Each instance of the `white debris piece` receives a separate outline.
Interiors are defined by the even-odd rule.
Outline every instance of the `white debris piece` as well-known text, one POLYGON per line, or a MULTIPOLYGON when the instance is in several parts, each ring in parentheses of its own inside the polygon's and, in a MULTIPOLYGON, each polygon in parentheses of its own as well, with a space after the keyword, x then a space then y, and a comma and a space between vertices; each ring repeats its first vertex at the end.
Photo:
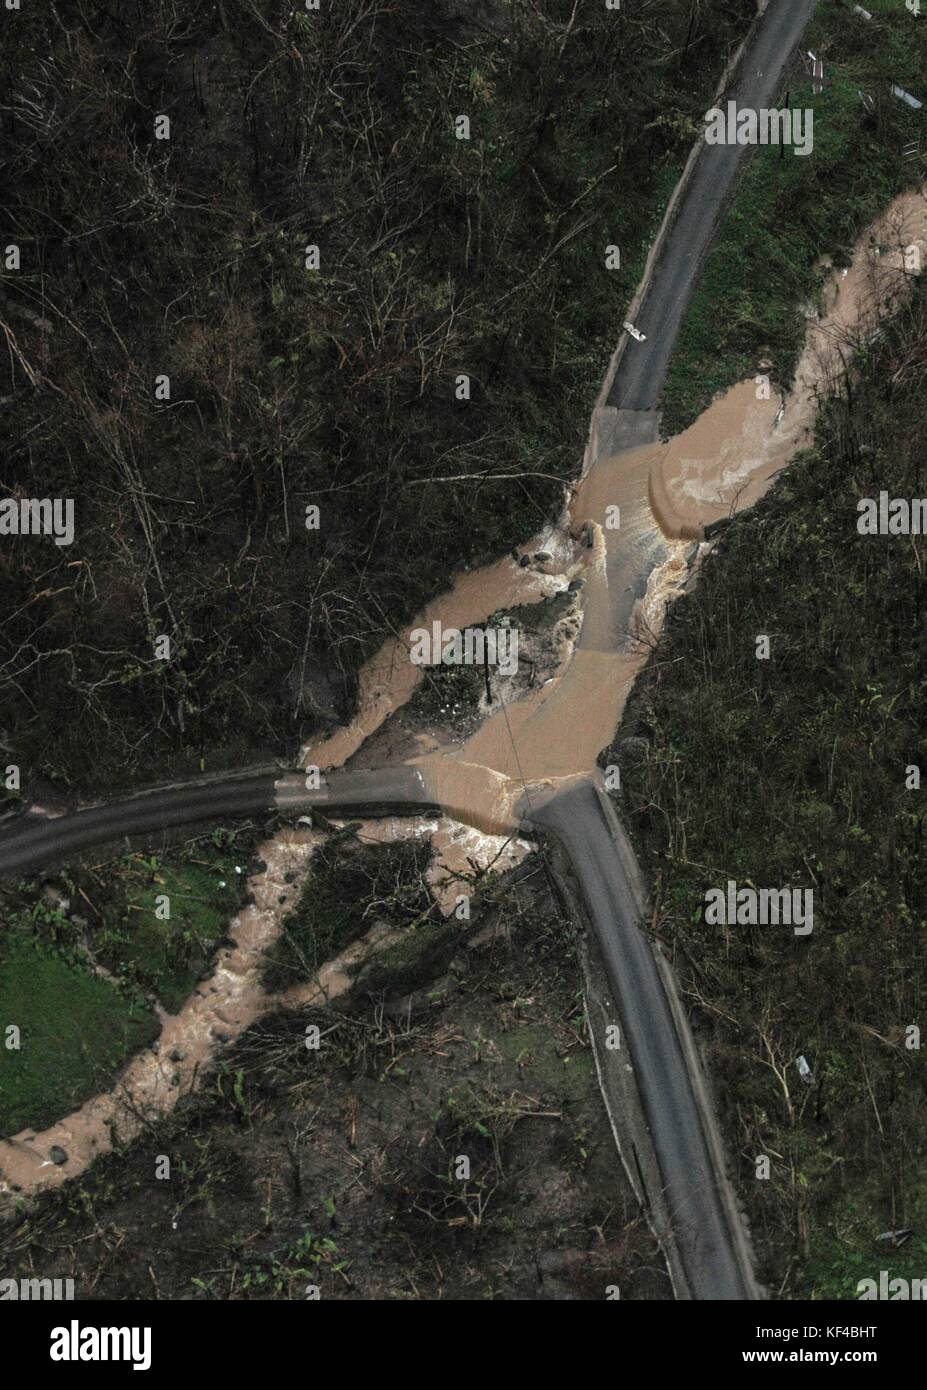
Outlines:
POLYGON ((890 88, 891 94, 901 100, 914 109, 921 109, 922 103, 904 89, 895 83, 891 83, 890 88))

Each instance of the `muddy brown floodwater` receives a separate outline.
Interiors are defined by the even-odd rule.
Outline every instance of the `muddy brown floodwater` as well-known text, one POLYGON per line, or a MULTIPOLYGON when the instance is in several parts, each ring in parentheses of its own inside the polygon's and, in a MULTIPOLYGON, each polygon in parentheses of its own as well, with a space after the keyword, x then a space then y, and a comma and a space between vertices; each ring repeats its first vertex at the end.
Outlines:
MULTIPOLYGON (((721 395, 690 428, 666 443, 648 444, 603 457, 592 456, 572 492, 558 528, 526 549, 529 554, 541 548, 559 560, 545 567, 548 582, 554 567, 564 581, 583 577, 582 625, 553 680, 509 706, 502 695, 476 733, 461 744, 415 758, 435 799, 454 817, 497 833, 518 825, 526 799, 544 798, 570 779, 591 774, 600 751, 610 743, 634 681, 659 635, 666 606, 686 582, 690 542, 703 539, 705 525, 753 505, 797 452, 811 442, 818 400, 840 379, 852 348, 873 332, 887 308, 900 299, 927 250, 927 202, 920 192, 900 196, 855 245, 850 267, 826 275, 821 310, 806 309, 806 340, 792 390, 784 401, 775 398, 762 372, 721 395), (608 518, 618 515, 619 525, 610 530, 608 518)), ((523 571, 511 560, 463 577, 429 607, 428 616, 456 626, 487 619, 495 610, 523 602, 523 571)), ((374 657, 376 698, 357 717, 356 726, 369 732, 407 696, 409 659, 393 683, 382 679, 386 658, 374 657)), ((330 768, 339 765, 345 736, 339 735, 305 751, 306 761, 330 768)), ((390 666, 396 665, 395 642, 388 649, 390 666)))
MULTIPOLYGON (((600 456, 589 450, 585 469, 571 491, 559 522, 524 550, 551 557, 524 568, 510 558, 462 575, 403 631, 384 645, 361 670, 357 713, 349 725, 302 751, 301 762, 328 770, 342 766, 412 696, 423 673, 409 658, 411 629, 439 620, 445 628, 479 624, 499 610, 539 602, 582 580, 581 623, 565 630, 556 671, 542 686, 506 704, 506 679, 494 676, 494 698, 475 734, 415 757, 433 797, 447 812, 440 820, 390 819, 366 822, 359 833, 382 843, 411 835, 430 838, 436 854, 431 887, 446 914, 461 886, 453 870, 512 866, 531 848, 518 834, 526 794, 532 803, 593 772, 599 752, 610 743, 637 674, 657 641, 667 604, 687 582, 692 544, 703 539, 705 525, 753 505, 795 453, 810 443, 818 400, 840 379, 845 359, 905 291, 917 261, 927 256, 927 201, 917 192, 900 197, 856 245, 849 268, 828 274, 821 312, 808 308, 806 340, 793 389, 784 401, 765 394, 761 372, 720 396, 689 429, 671 440, 600 456), (617 506, 619 526, 607 525, 617 506)), ((132 1060, 116 1087, 40 1134, 28 1131, 0 1143, 0 1194, 35 1192, 77 1175, 99 1154, 139 1133, 145 1120, 166 1112, 195 1082, 218 1048, 271 1009, 326 1001, 350 989, 352 972, 368 955, 393 943, 396 934, 374 930, 287 996, 268 996, 259 985, 258 967, 299 890, 285 884, 284 874, 305 875, 318 837, 315 831, 285 829, 260 850, 268 868, 250 881, 254 901, 232 925, 233 948, 222 953, 213 979, 199 988, 176 1017, 165 1016, 158 1048, 132 1060), (52 1144, 66 1149, 69 1163, 58 1168, 46 1157, 52 1144)))

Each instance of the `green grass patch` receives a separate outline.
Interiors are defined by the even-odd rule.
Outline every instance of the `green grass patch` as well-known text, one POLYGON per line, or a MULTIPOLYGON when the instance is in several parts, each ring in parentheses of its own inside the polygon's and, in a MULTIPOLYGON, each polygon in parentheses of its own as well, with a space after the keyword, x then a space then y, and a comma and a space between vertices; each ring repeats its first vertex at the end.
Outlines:
POLYGON ((0 1135, 9 1136, 29 1126, 42 1129, 108 1086, 128 1057, 155 1038, 160 1029, 154 1014, 138 996, 120 989, 41 940, 14 932, 0 937, 0 1030, 5 1042, 10 1024, 19 1028, 21 1045, 18 1050, 0 1045, 0 1135))
POLYGON ((885 1271, 889 1280, 901 1277, 909 1282, 927 1279, 927 1238, 913 1236, 896 1250, 890 1242, 873 1241, 870 1234, 876 1221, 860 1232, 853 1231, 861 1242, 857 1246, 835 1236, 817 1238, 812 1251, 804 1284, 796 1293, 797 1297, 819 1300, 854 1300, 860 1297, 859 1285, 861 1280, 875 1280, 879 1285, 881 1272, 885 1271))
POLYGON ((196 980, 209 961, 218 942, 226 936, 231 918, 238 910, 243 897, 247 866, 233 853, 217 852, 206 842, 184 853, 160 859, 136 854, 125 866, 119 883, 123 901, 96 939, 96 955, 108 968, 131 979, 156 996, 168 1012, 177 1012, 191 993, 196 980))
POLYGON ((857 1299, 859 1281, 873 1278, 878 1285, 881 1272, 885 1271, 889 1279, 902 1278, 908 1281, 927 1279, 927 1237, 924 1233, 927 1216, 927 1193, 912 1189, 909 1204, 901 1216, 886 1208, 879 1182, 861 1183, 848 1198, 837 1222, 830 1228, 815 1227, 811 1233, 808 1258, 802 1281, 796 1289, 796 1297, 815 1299, 857 1299), (911 1229, 911 1233, 898 1248, 889 1240, 879 1240, 880 1236, 899 1229, 911 1229))
POLYGON ((157 856, 136 854, 103 866, 75 866, 0 889, 0 1129, 7 1134, 27 1125, 45 1126, 110 1084, 116 1072, 133 1053, 156 1037, 160 1029, 151 1003, 156 1000, 171 1013, 181 1009, 245 898, 253 838, 252 832, 217 829, 213 834, 157 856), (10 1023, 21 1028, 22 1046, 19 1052, 2 1047, 3 1031, 10 1023), (170 916, 162 920, 155 914, 159 894, 169 898, 170 916), (95 963, 114 978, 93 972, 95 963))
POLYGON ((824 58, 825 91, 815 96, 808 80, 789 78, 790 106, 814 111, 814 150, 806 157, 774 146, 759 146, 752 152, 730 208, 724 217, 678 336, 662 398, 664 432, 668 437, 687 427, 711 402, 715 394, 758 372, 763 361, 774 381, 789 385, 805 335, 803 307, 816 301, 821 281, 815 265, 825 255, 842 264, 858 235, 902 190, 923 175, 922 167, 902 160, 902 146, 924 135, 924 111, 913 111, 887 92, 892 79, 924 100, 927 65, 927 24, 918 22, 898 4, 877 23, 868 23, 830 0, 820 5, 801 45, 824 58), (875 111, 866 113, 858 92, 873 96, 875 111))
POLYGON ((531 1086, 543 1085, 544 1094, 556 1096, 559 1101, 579 1101, 588 1090, 595 1069, 591 1054, 573 1048, 565 1052, 562 1045, 546 1028, 533 1024, 528 1024, 497 1034, 495 1041, 500 1053, 505 1060, 525 1068, 531 1086))

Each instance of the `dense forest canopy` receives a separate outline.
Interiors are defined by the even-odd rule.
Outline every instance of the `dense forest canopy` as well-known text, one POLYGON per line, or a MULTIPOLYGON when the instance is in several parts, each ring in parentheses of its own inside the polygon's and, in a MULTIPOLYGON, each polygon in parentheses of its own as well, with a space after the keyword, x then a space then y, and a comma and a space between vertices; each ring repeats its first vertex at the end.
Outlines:
POLYGON ((0 272, 2 492, 9 496, 77 499, 74 544, 5 536, 0 551, 0 722, 5 753, 23 767, 23 782, 98 791, 269 753, 287 754, 314 728, 345 718, 362 658, 458 569, 504 551, 554 514, 580 455, 585 423, 656 220, 725 59, 754 15, 752 0, 699 0, 672 6, 629 0, 617 11, 572 0, 487 0, 483 3, 349 0, 313 12, 291 3, 69 3, 4 11, 0 68, 4 258, 0 272), (605 270, 606 245, 622 248, 621 272, 605 270), (170 661, 155 654, 161 636, 172 638, 170 661), (469 117, 470 139, 458 139, 458 115, 469 117), (470 377, 470 399, 458 399, 459 376, 470 377), (306 529, 307 507, 318 507, 318 529, 306 529))

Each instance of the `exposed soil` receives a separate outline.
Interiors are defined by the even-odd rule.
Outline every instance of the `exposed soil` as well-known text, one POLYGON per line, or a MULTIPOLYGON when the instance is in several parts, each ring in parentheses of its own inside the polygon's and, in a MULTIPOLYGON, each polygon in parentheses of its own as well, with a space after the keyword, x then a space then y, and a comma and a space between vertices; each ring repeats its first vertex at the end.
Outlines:
MULTIPOLYGON (((916 269, 906 259, 912 250, 922 259, 927 245, 927 202, 920 193, 900 196, 856 244, 848 267, 824 279, 820 308, 808 308, 806 345, 797 370, 795 388, 781 404, 750 379, 727 391, 690 428, 666 444, 638 446, 610 456, 594 456, 572 493, 560 523, 523 551, 532 563, 522 569, 521 555, 463 575, 412 624, 427 627, 435 617, 456 628, 481 622, 504 606, 531 601, 526 591, 532 575, 551 592, 581 578, 580 621, 560 645, 558 667, 542 685, 516 691, 497 684, 495 701, 475 732, 459 717, 457 738, 439 737, 415 759, 436 799, 451 815, 497 834, 520 822, 527 783, 540 795, 556 782, 590 773, 617 726, 629 692, 659 635, 667 602, 684 588, 688 575, 686 540, 703 539, 705 526, 755 503, 799 450, 809 444, 819 402, 841 377, 845 361, 878 327, 879 319, 905 296, 916 269)), ((306 760, 327 768, 339 765, 409 697, 422 672, 408 660, 408 631, 387 643, 361 673, 359 713, 351 725, 303 751, 306 760)))
MULTIPOLYGON (((212 976, 199 985, 176 1016, 160 1010, 161 1032, 155 1043, 130 1062, 111 1091, 100 1094, 40 1133, 30 1128, 0 1142, 0 1209, 15 1207, 19 1198, 61 1186, 87 1169, 100 1156, 141 1133, 146 1124, 172 1110, 181 1096, 194 1089, 220 1049, 273 1008, 325 1003, 349 991, 353 976, 369 957, 402 940, 402 930, 387 930, 375 921, 361 938, 320 966, 310 978, 279 995, 265 992, 261 968, 298 896, 298 883, 306 875, 314 849, 326 841, 328 829, 286 828, 259 849, 264 867, 248 881, 253 900, 233 921, 227 944, 219 951, 212 976), (53 1149, 64 1153, 67 1161, 55 1163, 50 1156, 53 1149)), ((426 881, 440 912, 450 915, 475 874, 491 867, 497 874, 519 863, 531 847, 523 840, 490 837, 451 821, 393 817, 355 824, 358 840, 375 846, 410 839, 433 842, 434 856, 426 881)))

